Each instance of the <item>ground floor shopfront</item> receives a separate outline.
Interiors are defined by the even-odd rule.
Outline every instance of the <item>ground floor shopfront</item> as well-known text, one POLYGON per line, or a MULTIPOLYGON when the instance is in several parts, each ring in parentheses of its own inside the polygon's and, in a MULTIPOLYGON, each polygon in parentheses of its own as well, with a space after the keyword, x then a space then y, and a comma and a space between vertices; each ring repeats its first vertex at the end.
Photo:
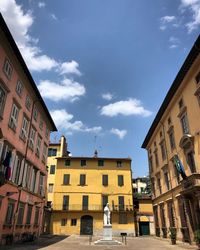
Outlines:
POLYGON ((196 230, 200 229, 200 174, 193 174, 186 179, 182 181, 180 185, 175 189, 168 192, 160 196, 159 195, 159 199, 153 199, 153 208, 154 212, 155 224, 156 236, 165 238, 169 237, 169 228, 176 228, 177 234, 177 239, 182 240, 180 241, 191 243, 194 239, 194 234, 196 230))
MULTIPOLYGON (((101 211, 96 212, 86 211, 79 212, 71 211, 64 211, 56 212, 52 211, 51 218, 50 232, 53 234, 59 234, 70 235, 74 234, 79 235, 94 235, 99 236, 103 235, 103 212, 101 211)), ((111 219, 113 235, 120 236, 121 233, 126 233, 130 236, 135 236, 135 230, 133 212, 122 211, 124 212, 111 212, 111 219)))

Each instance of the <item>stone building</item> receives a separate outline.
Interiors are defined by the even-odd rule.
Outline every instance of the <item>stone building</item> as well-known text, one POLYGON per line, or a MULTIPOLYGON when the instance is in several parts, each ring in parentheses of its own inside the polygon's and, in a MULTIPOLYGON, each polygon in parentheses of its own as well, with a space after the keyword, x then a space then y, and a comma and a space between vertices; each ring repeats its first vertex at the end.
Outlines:
POLYGON ((0 15, 0 215, 0 244, 7 244, 14 241, 31 239, 40 235, 43 223, 43 214, 45 203, 45 198, 47 175, 46 164, 47 150, 49 143, 50 131, 56 131, 56 127, 25 63, 13 38, 1 14, 0 15))
POLYGON ((186 242, 191 242, 194 238, 194 232, 200 228, 200 37, 198 37, 177 75, 168 92, 148 132, 142 146, 148 151, 149 165, 152 187, 152 194, 156 231, 156 236, 168 237, 169 228, 176 228, 177 232, 177 238, 186 242))

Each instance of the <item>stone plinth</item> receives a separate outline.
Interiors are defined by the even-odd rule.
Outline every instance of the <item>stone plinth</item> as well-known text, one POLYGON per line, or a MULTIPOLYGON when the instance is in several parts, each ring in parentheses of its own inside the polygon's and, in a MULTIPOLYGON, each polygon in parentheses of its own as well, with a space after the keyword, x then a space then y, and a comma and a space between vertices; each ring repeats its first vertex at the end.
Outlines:
POLYGON ((112 225, 104 225, 103 228, 103 240, 109 240, 107 241, 112 240, 112 225))

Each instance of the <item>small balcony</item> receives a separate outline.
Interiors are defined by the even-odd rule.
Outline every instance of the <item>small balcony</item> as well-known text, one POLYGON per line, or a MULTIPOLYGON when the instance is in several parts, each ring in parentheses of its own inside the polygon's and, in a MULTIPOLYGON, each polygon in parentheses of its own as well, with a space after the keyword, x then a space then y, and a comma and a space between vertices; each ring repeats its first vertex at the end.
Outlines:
MULTIPOLYGON (((102 211, 102 213, 104 208, 103 205, 97 205, 91 204, 87 206, 85 204, 84 206, 81 204, 73 204, 69 205, 61 204, 55 204, 52 206, 52 210, 55 211, 102 211)), ((110 210, 111 212, 124 211, 133 211, 133 205, 110 205, 110 210)))
POLYGON ((200 174, 198 173, 194 173, 192 174, 185 179, 181 181, 182 189, 183 189, 182 194, 190 193, 194 191, 194 190, 198 188, 199 190, 200 188, 200 174))

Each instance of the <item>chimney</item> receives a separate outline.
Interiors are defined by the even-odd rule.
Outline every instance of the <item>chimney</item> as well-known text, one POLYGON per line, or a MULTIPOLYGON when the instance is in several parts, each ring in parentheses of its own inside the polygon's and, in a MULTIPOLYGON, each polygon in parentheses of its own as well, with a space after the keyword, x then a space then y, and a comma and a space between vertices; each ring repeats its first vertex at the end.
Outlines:
POLYGON ((98 156, 98 151, 96 149, 94 153, 94 158, 97 158, 98 156))
POLYGON ((61 146, 61 150, 60 148, 61 152, 61 157, 68 155, 67 154, 67 146, 66 139, 64 135, 62 135, 61 138, 60 142, 61 146))

